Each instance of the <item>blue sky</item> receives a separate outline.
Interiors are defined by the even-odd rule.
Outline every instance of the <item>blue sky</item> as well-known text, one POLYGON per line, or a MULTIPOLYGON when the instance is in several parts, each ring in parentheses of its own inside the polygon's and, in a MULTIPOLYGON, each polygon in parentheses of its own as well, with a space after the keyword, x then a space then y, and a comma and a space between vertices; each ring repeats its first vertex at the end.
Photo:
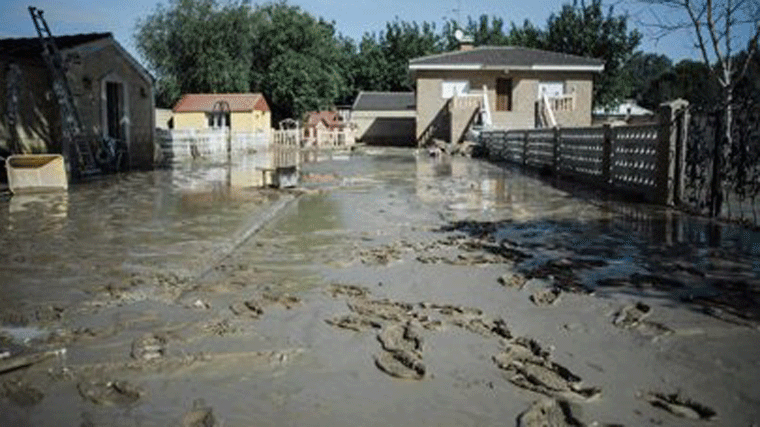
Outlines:
MULTIPOLYGON (((439 27, 448 18, 461 18, 464 22, 468 16, 478 17, 482 14, 501 17, 504 21, 520 23, 526 19, 543 28, 550 14, 559 10, 562 2, 546 0, 532 0, 513 2, 500 0, 366 0, 289 0, 290 4, 298 5, 311 14, 335 22, 338 31, 358 41, 364 32, 377 32, 383 30, 386 22, 397 18, 407 21, 432 21, 439 27)), ((0 38, 36 36, 34 28, 27 8, 30 4, 42 9, 54 35, 93 32, 112 32, 120 43, 139 59, 134 47, 132 36, 137 19, 145 17, 155 10, 158 0, 132 0, 128 2, 113 0, 62 1, 52 0, 3 0, 3 17, 0 23, 0 38)), ((676 34, 657 41, 648 35, 650 29, 638 26, 639 30, 645 35, 640 49, 649 52, 664 53, 676 61, 685 58, 699 59, 699 52, 693 48, 693 41, 688 33, 676 34)), ((640 2, 632 0, 619 0, 614 3, 616 12, 627 12, 631 17, 629 24, 635 26, 637 21, 653 22, 656 18, 676 20, 680 16, 665 9, 654 10, 640 2)), ((744 46, 750 35, 747 27, 740 35, 744 46)))

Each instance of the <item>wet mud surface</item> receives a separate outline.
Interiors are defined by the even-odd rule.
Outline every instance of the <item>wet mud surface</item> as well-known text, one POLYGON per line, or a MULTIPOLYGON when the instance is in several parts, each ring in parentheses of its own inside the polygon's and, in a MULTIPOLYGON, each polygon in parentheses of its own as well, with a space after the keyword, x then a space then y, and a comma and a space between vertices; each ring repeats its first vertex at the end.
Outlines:
POLYGON ((517 425, 522 426, 760 424, 760 244, 757 234, 652 207, 609 201, 559 182, 555 186, 514 170, 466 158, 428 158, 407 150, 367 149, 353 153, 337 153, 302 165, 302 188, 282 192, 252 187, 237 165, 202 164, 111 177, 74 187, 66 195, 44 195, 0 201, 0 288, 0 425, 162 426, 333 425, 517 425))

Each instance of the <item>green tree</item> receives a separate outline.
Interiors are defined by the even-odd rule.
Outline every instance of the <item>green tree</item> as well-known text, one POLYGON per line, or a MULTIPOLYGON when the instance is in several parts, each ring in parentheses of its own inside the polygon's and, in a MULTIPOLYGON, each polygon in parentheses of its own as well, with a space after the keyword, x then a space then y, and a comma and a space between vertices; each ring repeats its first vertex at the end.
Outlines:
POLYGON ((544 49, 546 33, 532 24, 526 19, 521 27, 518 27, 515 23, 511 23, 511 27, 508 36, 509 44, 523 47, 539 49, 544 49))
POLYGON ((649 91, 653 82, 659 79, 666 73, 670 72, 673 68, 672 61, 665 55, 637 51, 624 66, 625 74, 629 82, 630 90, 628 98, 636 99, 639 104, 647 108, 653 108, 663 102, 656 92, 649 91))
POLYGON ((441 36, 435 32, 435 25, 425 22, 421 24, 396 20, 386 23, 386 30, 377 34, 365 33, 359 46, 358 57, 355 62, 357 89, 363 90, 388 91, 408 91, 414 89, 414 83, 408 73, 408 61, 414 58, 441 52, 442 50, 441 36))
POLYGON ((313 17, 296 6, 288 5, 285 1, 257 6, 251 16, 253 59, 250 63, 251 90, 263 92, 269 98, 275 121, 289 117, 300 118, 309 110, 329 108, 337 101, 346 97, 351 91, 346 65, 350 59, 345 40, 336 35, 334 24, 313 17))
POLYGON ((159 4, 154 12, 137 23, 135 37, 137 50, 146 59, 149 68, 157 78, 157 104, 164 107, 173 105, 182 93, 199 92, 232 92, 247 91, 249 87, 249 65, 252 55, 248 17, 249 7, 243 3, 230 3, 222 7, 213 0, 170 0, 168 7, 159 4))
POLYGON ((607 14, 603 13, 601 0, 593 0, 590 4, 581 3, 565 4, 558 14, 552 14, 548 20, 544 48, 548 50, 602 59, 605 61, 605 70, 594 84, 594 102, 598 105, 608 105, 625 97, 631 91, 623 68, 633 54, 641 39, 641 34, 635 30, 629 31, 627 27, 628 17, 624 15, 614 15, 614 9, 610 7, 607 14))

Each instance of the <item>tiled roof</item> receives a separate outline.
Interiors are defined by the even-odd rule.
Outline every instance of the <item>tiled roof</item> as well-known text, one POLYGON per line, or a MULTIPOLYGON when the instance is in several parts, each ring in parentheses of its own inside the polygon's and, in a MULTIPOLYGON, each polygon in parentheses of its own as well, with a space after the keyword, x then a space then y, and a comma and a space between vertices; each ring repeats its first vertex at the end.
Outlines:
POLYGON ((234 94, 186 94, 177 102, 173 108, 173 112, 212 112, 217 101, 225 101, 229 104, 230 110, 235 112, 262 111, 269 111, 269 107, 263 95, 259 93, 238 93, 234 94))
POLYGON ((396 111, 415 110, 415 96, 414 92, 360 92, 355 101, 352 108, 353 111, 396 111))
POLYGON ((549 51, 512 46, 502 47, 479 47, 471 50, 451 52, 412 59, 409 68, 442 67, 450 66, 455 67, 466 67, 470 65, 473 69, 495 67, 533 68, 540 67, 579 67, 598 68, 604 66, 604 61, 602 60, 549 51))
MULTIPOLYGON (((36 58, 40 57, 42 51, 42 47, 38 37, 31 38, 14 38, 0 39, 0 56, 5 56, 25 58, 31 57, 36 58)), ((54 37, 54 42, 59 49, 66 49, 97 40, 112 37, 112 33, 90 33, 88 34, 80 34, 54 37)))
POLYGON ((314 112, 309 112, 307 116, 306 125, 308 127, 313 127, 320 123, 320 122, 324 122, 325 126, 329 129, 333 129, 341 125, 340 116, 334 111, 316 111, 314 112))

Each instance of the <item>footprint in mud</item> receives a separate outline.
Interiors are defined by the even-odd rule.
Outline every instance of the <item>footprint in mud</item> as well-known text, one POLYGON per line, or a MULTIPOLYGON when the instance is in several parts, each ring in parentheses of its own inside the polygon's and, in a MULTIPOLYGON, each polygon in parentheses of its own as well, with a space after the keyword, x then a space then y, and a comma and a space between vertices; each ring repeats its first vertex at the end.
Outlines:
POLYGON ((161 358, 165 355, 166 345, 167 340, 165 336, 149 333, 134 340, 131 347, 131 355, 134 359, 139 360, 148 361, 161 358))
POLYGON ((276 304, 284 307, 289 310, 290 309, 301 304, 301 300, 297 297, 286 293, 280 294, 275 294, 265 293, 262 297, 262 301, 268 305, 272 305, 276 304))
POLYGON ((535 305, 540 306, 552 305, 556 303, 561 295, 561 290, 554 288, 550 289, 540 290, 533 293, 529 298, 535 305))
POLYGON ((326 323, 332 326, 344 329, 355 330, 353 331, 362 332, 371 329, 378 329, 382 327, 381 323, 370 318, 363 316, 349 314, 336 317, 336 318, 324 320, 326 323))
POLYGON ((394 377, 412 379, 423 379, 426 370, 422 360, 423 339, 421 333, 421 326, 410 321, 405 324, 392 324, 384 328, 377 336, 384 350, 375 357, 375 362, 379 369, 394 377))
POLYGON ((44 396, 43 392, 30 385, 20 381, 6 381, 0 390, 0 395, 5 397, 18 406, 34 406, 43 400, 44 396))
POLYGON ((528 410, 519 415, 517 422, 517 427, 581 427, 584 425, 576 419, 572 414, 569 404, 566 402, 553 399, 543 399, 533 403, 528 410))
POLYGON ((392 324, 386 327, 376 336, 386 351, 407 351, 421 354, 422 350, 423 340, 421 333, 421 325, 409 321, 405 325, 399 324, 392 324))
POLYGON ((650 392, 642 397, 653 406, 667 411, 677 416, 697 420, 711 420, 715 418, 717 414, 713 409, 684 397, 678 395, 678 393, 669 394, 665 394, 654 392, 650 392))
POLYGON ((651 313, 651 307, 638 301, 637 303, 625 306, 618 311, 615 315, 612 324, 620 328, 632 328, 636 326, 651 313))
POLYGON ((543 351, 534 341, 524 339, 520 340, 516 339, 509 343, 503 352, 493 357, 494 361, 499 368, 509 373, 508 381, 519 387, 549 396, 564 396, 584 400, 592 399, 600 394, 600 388, 586 388, 581 386, 581 379, 566 368, 549 360, 548 352, 543 351))
POLYGON ((141 391, 130 383, 126 381, 116 380, 118 381, 103 381, 95 380, 93 381, 82 381, 77 386, 80 395, 86 400, 99 405, 129 405, 138 401, 142 395, 141 391))
POLYGON ((496 336, 507 339, 512 338, 511 333, 503 319, 490 320, 480 317, 475 318, 465 319, 456 319, 452 320, 452 324, 473 333, 486 337, 496 336))
POLYGON ((622 307, 615 315, 612 322, 614 326, 624 329, 635 329, 644 335, 657 337, 673 333, 672 329, 660 323, 646 320, 651 313, 651 307, 640 302, 622 307))
POLYGON ((339 296, 343 296, 355 298, 361 298, 366 296, 369 294, 369 290, 364 287, 354 285, 336 284, 332 284, 328 286, 327 291, 331 296, 335 298, 339 296))
POLYGON ((257 319, 263 314, 263 310, 261 306, 257 301, 251 300, 245 301, 239 301, 235 302, 230 305, 230 309, 235 315, 240 316, 247 316, 252 318, 257 319))
POLYGON ((203 399, 196 399, 193 403, 193 408, 183 415, 181 427, 213 427, 217 424, 214 416, 212 407, 208 406, 203 399))
POLYGON ((384 320, 393 321, 407 321, 413 317, 413 305, 406 303, 392 301, 387 299, 379 300, 373 300, 357 299, 348 303, 349 308, 355 313, 364 316, 379 318, 384 320))
POLYGON ((509 272, 502 275, 497 279, 500 284, 505 287, 509 288, 513 288, 522 289, 525 284, 527 280, 522 274, 515 272, 509 272))
POLYGON ((375 358, 375 362, 379 369, 392 376, 399 378, 420 380, 424 378, 426 371, 425 367, 421 360, 421 357, 414 353, 403 350, 395 351, 381 351, 375 358))

